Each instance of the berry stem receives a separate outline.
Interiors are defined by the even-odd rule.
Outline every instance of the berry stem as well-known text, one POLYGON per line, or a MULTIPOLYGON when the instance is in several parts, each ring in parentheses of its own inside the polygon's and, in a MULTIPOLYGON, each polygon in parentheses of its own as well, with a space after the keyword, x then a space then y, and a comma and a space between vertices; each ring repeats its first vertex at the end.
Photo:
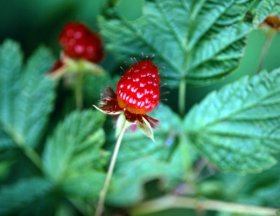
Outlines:
POLYGON ((99 195, 99 198, 96 211, 95 214, 95 216, 101 216, 104 208, 104 204, 107 192, 111 181, 113 172, 116 162, 118 154, 121 144, 127 125, 127 123, 129 122, 125 121, 124 122, 121 129, 116 143, 114 149, 112 157, 110 163, 109 167, 104 184, 102 189, 99 195))
POLYGON ((82 89, 83 83, 83 73, 80 71, 78 71, 77 75, 77 79, 75 87, 75 92, 76 108, 79 110, 81 110, 83 106, 83 93, 82 89))
POLYGON ((183 79, 180 81, 179 90, 179 98, 178 102, 179 110, 180 115, 183 116, 185 113, 185 104, 186 84, 187 84, 185 79, 183 79))
POLYGON ((277 213, 277 209, 273 208, 268 208, 248 205, 233 203, 226 202, 214 200, 203 200, 194 198, 186 197, 173 196, 169 195, 171 196, 167 196, 153 200, 147 201, 131 209, 131 213, 134 215, 150 214, 152 213, 174 208, 194 209, 201 212, 208 210, 223 212, 235 213, 244 214, 268 216, 275 216, 277 213))
POLYGON ((274 37, 276 33, 277 32, 273 29, 269 29, 269 32, 267 34, 266 39, 263 46, 259 60, 257 68, 257 73, 258 73, 263 69, 263 65, 268 53, 269 49, 270 48, 274 37))

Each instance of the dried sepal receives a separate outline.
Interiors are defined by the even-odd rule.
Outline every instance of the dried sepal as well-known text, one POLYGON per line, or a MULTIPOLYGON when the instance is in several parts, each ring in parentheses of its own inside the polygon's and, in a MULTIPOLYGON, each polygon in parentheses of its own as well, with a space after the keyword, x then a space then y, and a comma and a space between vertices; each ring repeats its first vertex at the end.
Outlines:
POLYGON ((117 97, 115 93, 112 88, 108 87, 101 93, 101 101, 99 102, 100 106, 101 107, 98 107, 94 105, 95 108, 102 112, 106 114, 113 115, 119 115, 122 111, 122 110, 119 106, 117 101, 117 97))
POLYGON ((153 129, 151 125, 147 119, 143 118, 142 119, 143 120, 142 122, 138 121, 136 123, 139 128, 143 133, 145 135, 149 138, 154 142, 155 142, 154 137, 153 129))
POLYGON ((147 120, 148 121, 152 128, 156 128, 158 126, 159 122, 157 119, 152 118, 152 117, 147 115, 143 115, 143 119, 147 120))
POLYGON ((112 115, 120 115, 122 112, 121 111, 117 112, 110 112, 106 110, 102 110, 104 109, 97 107, 99 106, 93 105, 94 108, 101 112, 105 114, 112 115))

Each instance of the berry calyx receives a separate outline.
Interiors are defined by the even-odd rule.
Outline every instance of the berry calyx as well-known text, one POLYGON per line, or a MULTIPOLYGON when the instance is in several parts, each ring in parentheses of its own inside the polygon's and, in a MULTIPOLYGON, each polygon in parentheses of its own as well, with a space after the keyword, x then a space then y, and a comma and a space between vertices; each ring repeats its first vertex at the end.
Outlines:
POLYGON ((64 64, 63 63, 60 59, 56 61, 52 67, 50 71, 50 73, 55 73, 59 70, 58 69, 62 68, 64 64))
POLYGON ((268 16, 264 21, 264 25, 265 24, 278 31, 280 31, 280 17, 271 15, 272 16, 268 16))
POLYGON ((160 79, 158 69, 151 60, 142 60, 128 68, 119 81, 117 85, 117 89, 116 91, 118 104, 120 108, 127 110, 132 113, 137 114, 145 114, 152 111, 159 103, 160 91, 160 79))
POLYGON ((91 31, 88 27, 81 23, 76 23, 72 22, 74 23, 69 23, 65 25, 59 37, 59 42, 63 50, 66 55, 72 58, 78 58, 85 59, 92 62, 99 62, 102 60, 103 56, 103 48, 101 39, 97 33, 91 31))

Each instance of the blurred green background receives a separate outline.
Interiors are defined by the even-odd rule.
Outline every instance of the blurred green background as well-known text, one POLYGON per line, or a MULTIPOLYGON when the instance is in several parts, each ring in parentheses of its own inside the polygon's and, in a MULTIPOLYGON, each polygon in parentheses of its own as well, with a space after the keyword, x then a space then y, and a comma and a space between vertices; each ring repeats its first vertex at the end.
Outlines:
MULTIPOLYGON (((57 40, 59 32, 64 24, 69 21, 79 21, 87 23, 93 30, 98 31, 97 17, 103 13, 110 14, 110 10, 104 11, 105 7, 110 6, 119 13, 122 17, 130 20, 137 19, 141 14, 141 10, 144 4, 145 0, 121 0, 117 1, 101 0, 50 0, 46 1, 38 0, 0 0, 0 42, 8 38, 18 41, 21 45, 26 57, 27 57, 37 48, 42 44, 50 48, 57 57, 59 54, 59 48, 57 40)), ((239 68, 226 78, 213 85, 201 88, 188 86, 187 90, 190 94, 187 93, 187 108, 189 109, 193 104, 198 102, 210 91, 219 88, 225 84, 241 77, 247 74, 254 74, 258 72, 258 66, 260 61, 264 46, 269 39, 269 32, 266 28, 253 31, 248 38, 248 43, 244 55, 239 68)), ((263 59, 262 69, 268 70, 272 70, 280 67, 280 33, 276 33, 266 55, 263 59)), ((161 215, 194 215, 194 212, 187 210, 171 210, 154 214, 154 216, 161 215)), ((110 73, 116 66, 114 61, 108 52, 107 57, 103 65, 110 73)), ((177 98, 173 98, 167 96, 169 105, 176 109, 177 103, 177 98)))

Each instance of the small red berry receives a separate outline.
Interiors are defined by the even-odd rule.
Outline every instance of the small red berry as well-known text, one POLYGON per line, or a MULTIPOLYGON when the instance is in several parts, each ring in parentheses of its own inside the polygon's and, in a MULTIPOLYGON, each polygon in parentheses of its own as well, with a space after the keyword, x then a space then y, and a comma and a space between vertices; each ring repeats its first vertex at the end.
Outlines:
POLYGON ((59 37, 59 42, 63 49, 66 55, 67 55, 72 58, 80 58, 85 59, 92 62, 98 62, 102 60, 103 56, 103 50, 101 38, 96 33, 91 31, 88 27, 83 24, 79 23, 69 23, 64 26, 64 27, 59 37))
POLYGON ((142 60, 129 67, 119 81, 117 85, 117 89, 116 91, 118 104, 120 108, 127 110, 132 113, 137 114, 145 114, 151 111, 159 104, 160 92, 160 80, 158 68, 154 64, 151 60, 142 60))

